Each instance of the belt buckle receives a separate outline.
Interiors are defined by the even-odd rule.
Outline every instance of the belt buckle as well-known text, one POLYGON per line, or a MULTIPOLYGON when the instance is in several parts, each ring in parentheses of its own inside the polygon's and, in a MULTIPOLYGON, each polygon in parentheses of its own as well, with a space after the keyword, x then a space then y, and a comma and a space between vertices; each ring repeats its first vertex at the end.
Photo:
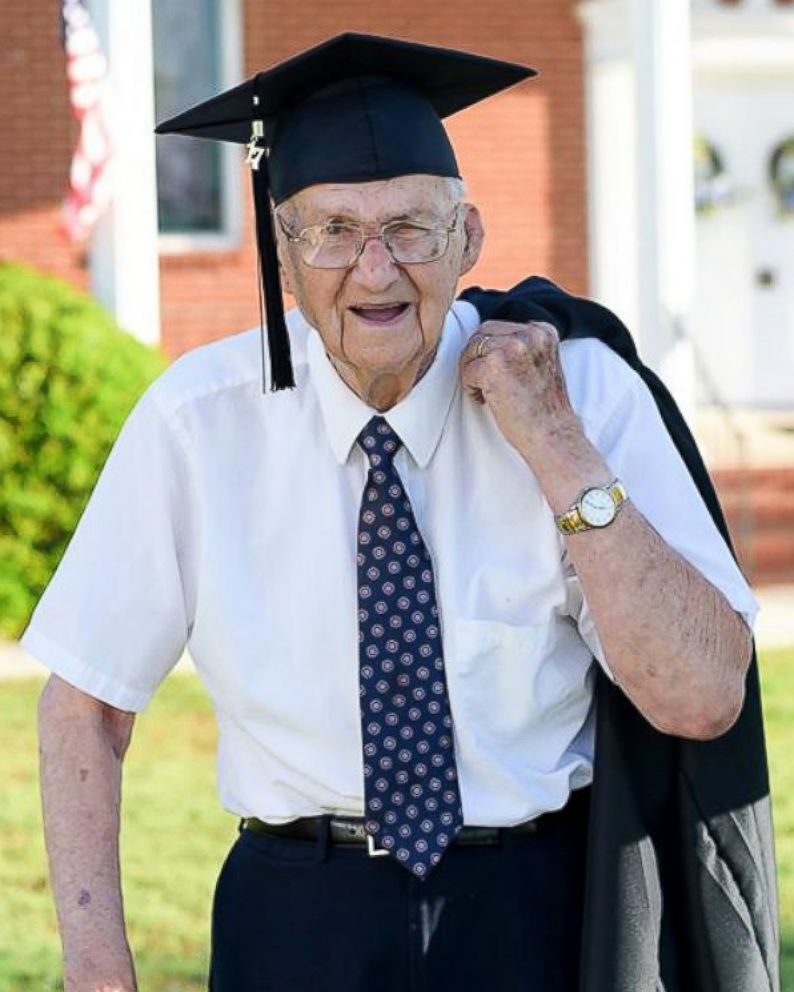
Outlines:
POLYGON ((388 856, 390 852, 384 848, 376 848, 374 839, 372 835, 368 833, 366 835, 368 855, 371 857, 388 856))

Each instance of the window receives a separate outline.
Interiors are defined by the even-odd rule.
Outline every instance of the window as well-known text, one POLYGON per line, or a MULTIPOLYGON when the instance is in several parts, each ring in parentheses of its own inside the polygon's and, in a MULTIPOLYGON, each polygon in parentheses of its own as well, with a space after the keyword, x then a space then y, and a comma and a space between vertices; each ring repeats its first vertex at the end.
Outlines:
MULTIPOLYGON (((157 137, 157 169, 159 224, 163 249, 177 251, 230 247, 239 239, 239 149, 222 143, 170 135, 157 137)), ((152 4, 154 45, 156 119, 161 120, 177 113, 240 81, 240 42, 237 3, 226 0, 158 0, 152 4)))

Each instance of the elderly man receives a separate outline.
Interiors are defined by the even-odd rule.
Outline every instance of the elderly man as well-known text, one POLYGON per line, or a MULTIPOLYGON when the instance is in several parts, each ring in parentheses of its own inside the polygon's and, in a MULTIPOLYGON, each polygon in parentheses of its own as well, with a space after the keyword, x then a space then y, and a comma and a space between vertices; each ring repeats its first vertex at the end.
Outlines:
MULTIPOLYGON (((755 604, 638 375, 598 339, 561 341, 550 321, 481 321, 475 306, 455 299, 458 281, 479 259, 484 237, 479 210, 467 201, 439 116, 485 94, 445 103, 427 81, 475 77, 488 93, 516 81, 494 61, 381 39, 345 35, 174 121, 171 129, 240 141, 239 102, 246 98, 250 162, 270 168, 254 182, 273 375, 296 389, 261 394, 255 330, 185 354, 145 392, 120 435, 67 552, 22 641, 54 670, 40 704, 45 825, 69 991, 134 989, 134 971, 125 936, 118 871, 118 815, 122 761, 138 712, 188 643, 218 713, 220 798, 243 822, 215 890, 211 986, 214 992, 422 990, 575 992, 578 987, 590 786, 594 761, 594 684, 598 665, 648 723, 667 735, 704 741, 726 733, 742 709, 755 604), (295 296, 286 353, 273 279, 276 250, 285 287, 295 296), (276 119, 276 129, 256 127, 259 113, 276 119)), ((602 975, 582 976, 583 987, 607 989, 602 975)))

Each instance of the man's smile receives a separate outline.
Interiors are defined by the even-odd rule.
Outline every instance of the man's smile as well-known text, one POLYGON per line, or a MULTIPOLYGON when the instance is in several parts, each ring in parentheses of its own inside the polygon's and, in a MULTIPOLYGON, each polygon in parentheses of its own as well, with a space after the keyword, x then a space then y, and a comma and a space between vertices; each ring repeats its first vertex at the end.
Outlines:
POLYGON ((411 307, 409 303, 390 303, 388 304, 367 304, 359 306, 352 306, 348 308, 352 314, 362 322, 381 326, 394 324, 398 323, 411 307))

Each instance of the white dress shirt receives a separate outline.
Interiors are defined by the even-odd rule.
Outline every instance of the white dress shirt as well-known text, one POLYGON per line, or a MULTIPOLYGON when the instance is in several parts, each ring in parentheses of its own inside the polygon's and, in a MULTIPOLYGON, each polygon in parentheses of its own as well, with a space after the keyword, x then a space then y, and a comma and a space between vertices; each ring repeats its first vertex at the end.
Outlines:
MULTIPOLYGON (((263 395, 258 328, 196 349, 174 362, 145 392, 121 430, 77 529, 21 640, 22 646, 70 684, 120 709, 139 711, 187 646, 215 706, 219 729, 218 779, 221 802, 236 814, 277 822, 319 813, 364 814, 357 627, 356 531, 367 462, 355 438, 375 412, 358 399, 335 373, 317 334, 295 309, 289 315, 297 389, 263 395)), ((564 805, 570 790, 592 780, 594 655, 609 670, 550 509, 531 471, 500 433, 489 411, 462 394, 457 359, 480 320, 473 306, 459 301, 447 317, 437 357, 408 396, 384 415, 404 443, 395 460, 434 563, 464 819, 467 824, 510 825, 564 805)), ((706 576, 752 624, 758 606, 700 499, 642 380, 598 340, 573 340, 560 346, 568 391, 586 432, 645 517, 668 542, 706 576)))

